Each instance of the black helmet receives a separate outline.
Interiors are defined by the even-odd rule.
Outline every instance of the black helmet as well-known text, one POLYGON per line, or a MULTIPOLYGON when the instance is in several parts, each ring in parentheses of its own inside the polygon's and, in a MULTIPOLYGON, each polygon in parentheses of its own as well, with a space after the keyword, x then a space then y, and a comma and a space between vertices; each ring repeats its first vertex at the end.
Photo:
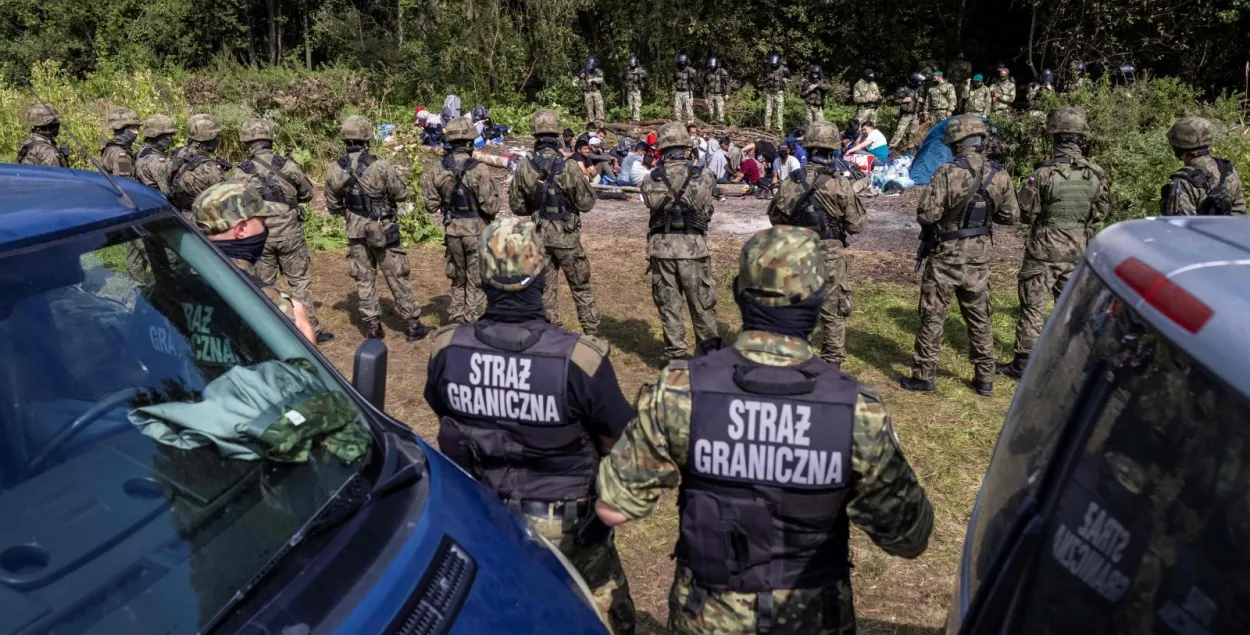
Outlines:
POLYGON ((901 86, 896 89, 895 95, 896 93, 896 96, 900 97, 904 96, 906 92, 906 88, 901 86))
POLYGON ((708 67, 714 69, 718 67, 719 61, 716 56, 710 56, 707 63, 708 67))
POLYGON ((1078 71, 1082 72, 1086 71, 1087 67, 1086 63, 1082 62, 1079 62, 1076 67, 1078 71))
POLYGON ((687 65, 689 61, 688 55, 684 54, 679 54, 677 60, 678 65, 683 67, 687 65))
POLYGON ((875 74, 873 68, 864 68, 863 74, 865 79, 872 79, 875 74))
POLYGON ((773 54, 768 59, 770 65, 775 67, 780 65, 780 59, 779 55, 773 54))
POLYGON ((810 71, 813 76, 819 76, 823 73, 821 67, 817 64, 813 64, 810 71))
POLYGON ((1046 84, 1053 83, 1054 77, 1053 71, 1048 68, 1042 70, 1040 77, 1041 83, 1046 84))
POLYGON ((923 74, 919 72, 913 72, 908 79, 908 83, 913 87, 918 87, 924 82, 925 78, 923 74))
POLYGON ((996 67, 996 70, 1009 70, 1009 69, 1008 65, 1004 62, 999 62, 996 67))
POLYGON ((631 68, 637 67, 638 63, 637 57, 631 55, 628 60, 628 66, 631 68))
POLYGON ((597 67, 597 60, 594 56, 587 58, 586 65, 586 69, 589 71, 594 71, 597 67))

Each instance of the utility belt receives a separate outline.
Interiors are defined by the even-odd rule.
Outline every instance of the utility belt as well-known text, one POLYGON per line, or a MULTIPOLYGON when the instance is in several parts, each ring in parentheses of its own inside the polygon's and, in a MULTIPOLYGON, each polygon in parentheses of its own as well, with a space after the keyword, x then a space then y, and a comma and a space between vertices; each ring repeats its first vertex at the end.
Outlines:
POLYGON ((346 208, 348 212, 371 221, 381 221, 393 219, 396 214, 391 210, 387 209, 382 212, 373 211, 373 204, 366 203, 362 206, 347 205, 346 208))
POLYGON ((595 510, 596 499, 592 497, 578 500, 562 501, 544 501, 529 499, 520 499, 504 500, 505 504, 515 512, 525 516, 560 520, 562 534, 572 535, 576 544, 583 546, 602 543, 610 537, 613 529, 600 520, 595 510))
POLYGON ((701 229, 687 225, 686 227, 680 228, 673 228, 666 223, 666 225, 651 228, 647 237, 658 235, 706 235, 706 229, 701 229))
POLYGON ((992 228, 989 224, 977 227, 970 227, 942 233, 938 235, 938 242, 943 242, 984 235, 992 235, 992 228))

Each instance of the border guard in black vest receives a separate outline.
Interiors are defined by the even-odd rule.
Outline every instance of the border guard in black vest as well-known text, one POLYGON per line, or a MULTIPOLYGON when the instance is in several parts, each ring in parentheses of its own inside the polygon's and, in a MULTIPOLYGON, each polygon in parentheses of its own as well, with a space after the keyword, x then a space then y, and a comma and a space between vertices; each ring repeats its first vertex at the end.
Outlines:
POLYGON ((440 419, 439 448, 493 491, 563 552, 586 581, 615 635, 634 633, 635 611, 611 530, 600 522, 594 510, 594 482, 601 456, 608 454, 633 413, 617 382, 607 343, 592 336, 572 334, 547 322, 542 299, 548 272, 541 237, 534 223, 524 219, 505 218, 485 228, 480 245, 482 282, 488 300, 484 317, 475 323, 444 327, 435 333, 424 396, 440 419))
POLYGON ((854 522, 889 554, 913 559, 926 549, 933 522, 933 509, 901 451, 890 421, 875 392, 815 356, 808 338, 816 324, 827 288, 820 238, 809 229, 783 226, 757 232, 744 246, 734 287, 744 326, 734 346, 688 361, 675 361, 639 393, 636 416, 599 471, 597 510, 605 524, 614 525, 648 516, 664 489, 679 487, 680 536, 676 548, 677 568, 669 599, 669 633, 853 633, 855 621, 850 586, 849 522, 854 522))

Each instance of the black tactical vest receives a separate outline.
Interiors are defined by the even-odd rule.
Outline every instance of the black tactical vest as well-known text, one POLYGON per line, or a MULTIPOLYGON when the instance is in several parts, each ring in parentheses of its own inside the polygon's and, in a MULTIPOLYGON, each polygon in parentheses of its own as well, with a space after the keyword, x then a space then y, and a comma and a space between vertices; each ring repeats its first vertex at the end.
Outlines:
POLYGON ((803 194, 792 213, 794 225, 811 229, 817 233, 822 240, 838 240, 847 246, 846 235, 842 219, 836 219, 832 217, 823 205, 813 194, 823 182, 822 178, 827 179, 836 178, 823 168, 818 170, 816 180, 809 187, 806 181, 806 170, 793 171, 789 177, 796 183, 805 188, 803 194))
POLYGON ((458 169, 454 155, 448 154, 442 161, 442 167, 453 175, 454 182, 450 200, 444 203, 451 203, 445 207, 447 216, 456 219, 469 219, 482 218, 481 209, 479 202, 475 194, 464 181, 465 174, 477 166, 479 162, 468 157, 458 169))
POLYGON ((668 176, 665 166, 661 165, 649 174, 654 181, 663 182, 672 195, 667 204, 661 209, 652 211, 649 232, 649 236, 660 234, 687 234, 702 235, 706 234, 709 219, 692 206, 685 195, 689 185, 698 180, 702 173, 702 167, 688 165, 685 180, 676 189, 668 176))
POLYGON ((287 162, 284 156, 274 154, 268 168, 262 173, 260 167, 255 160, 249 159, 242 162, 237 166, 241 171, 252 176, 256 176, 259 182, 257 189, 263 200, 283 204, 291 208, 298 207, 298 201, 288 196, 285 191, 275 179, 287 180, 279 172, 287 162))
POLYGON ((565 159, 557 154, 549 158, 545 158, 536 153, 530 160, 532 166, 537 172, 541 180, 542 188, 538 213, 540 218, 550 221, 566 221, 570 215, 569 207, 564 190, 557 181, 557 176, 563 172, 565 159))
POLYGON ((202 165, 209 162, 215 162, 225 172, 232 169, 232 165, 226 160, 197 154, 185 159, 181 153, 175 153, 175 161, 172 169, 170 202, 181 211, 189 213, 192 208, 194 200, 202 192, 189 190, 181 182, 184 175, 197 169, 202 165))
POLYGON ((511 324, 482 321, 458 327, 445 353, 445 366, 435 383, 452 413, 440 420, 439 446, 446 454, 505 499, 556 501, 584 498, 592 494, 599 463, 599 455, 580 421, 572 420, 567 401, 567 371, 578 336, 544 323, 511 324))
POLYGON ((1162 189, 1163 214, 1169 213, 1168 202, 1175 195, 1176 179, 1183 179, 1205 194, 1200 201, 1196 210, 1196 215, 1226 216, 1232 214, 1234 201, 1227 187, 1227 180, 1233 169, 1232 163, 1224 159, 1215 158, 1220 180, 1214 186, 1210 182, 1210 173, 1201 167, 1186 165, 1175 174, 1173 180, 1162 189))
POLYGON ((942 232, 939 236, 939 241, 943 242, 976 236, 992 234, 992 216, 998 206, 988 192, 988 188, 994 177, 1002 167, 986 158, 981 175, 973 169, 966 155, 960 155, 952 161, 954 165, 968 171, 978 187, 963 206, 961 211, 957 211, 953 214, 949 212, 940 221, 942 232))
POLYGON ((777 589, 828 588, 849 577, 848 522, 844 509, 851 481, 852 428, 858 391, 857 383, 817 357, 795 367, 764 366, 750 361, 730 347, 689 362, 692 398, 689 452, 679 492, 680 534, 676 557, 692 570, 696 585, 706 590, 762 593, 777 589))
POLYGON ((381 220, 392 215, 390 208, 385 199, 372 197, 367 194, 360 185, 360 179, 376 159, 366 150, 361 150, 354 167, 349 153, 342 155, 338 161, 339 167, 348 172, 349 177, 344 187, 343 196, 344 205, 348 211, 371 220, 381 220))

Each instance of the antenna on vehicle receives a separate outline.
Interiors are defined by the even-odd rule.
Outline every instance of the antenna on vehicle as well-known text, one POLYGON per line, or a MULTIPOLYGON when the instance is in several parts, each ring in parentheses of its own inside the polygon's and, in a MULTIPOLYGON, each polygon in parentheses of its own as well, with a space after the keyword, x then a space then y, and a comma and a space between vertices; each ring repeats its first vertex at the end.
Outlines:
MULTIPOLYGON (((64 131, 96 170, 104 176, 121 202, 127 207, 135 211, 139 209, 131 197, 121 188, 112 175, 103 167, 77 135, 72 132, 69 128, 65 126, 64 131)), ((27 81, 26 85, 39 104, 51 107, 52 106, 42 99, 31 82, 27 81)))

